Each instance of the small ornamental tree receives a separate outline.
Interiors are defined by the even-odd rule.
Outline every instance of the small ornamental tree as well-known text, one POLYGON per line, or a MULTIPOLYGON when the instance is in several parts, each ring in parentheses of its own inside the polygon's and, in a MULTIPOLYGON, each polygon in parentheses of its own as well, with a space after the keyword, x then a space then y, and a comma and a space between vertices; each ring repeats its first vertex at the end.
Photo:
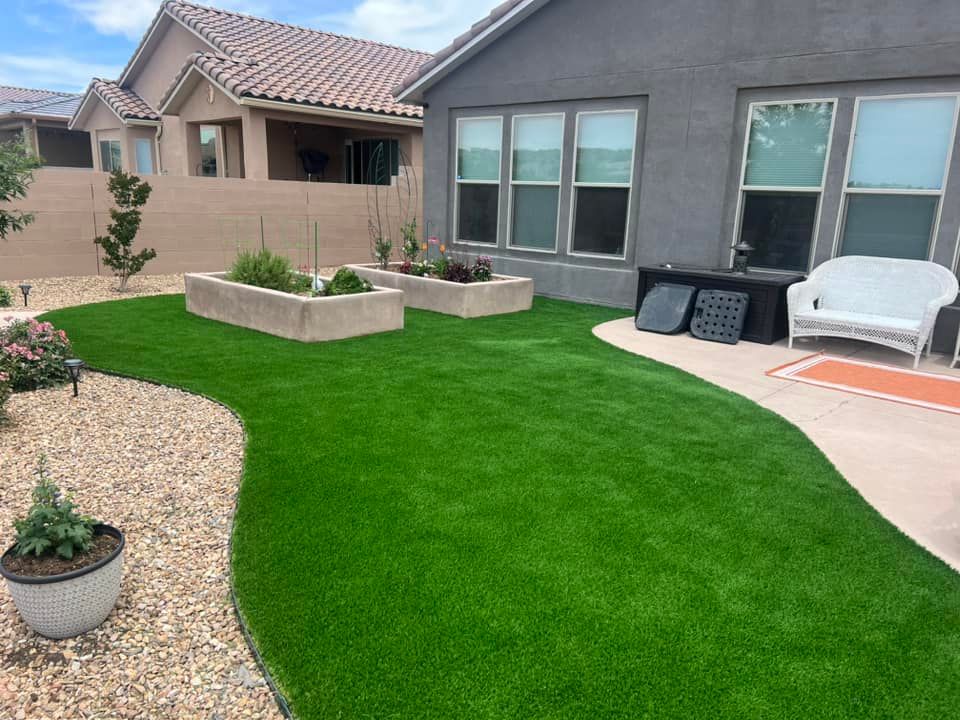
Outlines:
POLYGON ((146 203, 152 190, 151 186, 137 176, 121 170, 115 170, 111 174, 108 184, 108 190, 113 196, 117 207, 110 210, 112 222, 107 228, 108 235, 95 238, 95 243, 101 246, 105 252, 104 264, 112 268, 119 281, 119 291, 125 291, 129 278, 138 273, 148 261, 156 257, 155 249, 145 249, 135 254, 131 249, 141 224, 142 214, 140 210, 146 203))
MULTIPOLYGON (((33 170, 40 167, 39 160, 24 143, 16 141, 0 142, 0 203, 8 203, 25 198, 28 186, 33 182, 33 170)), ((16 210, 0 208, 0 239, 5 239, 9 233, 21 231, 35 219, 31 214, 16 210)))

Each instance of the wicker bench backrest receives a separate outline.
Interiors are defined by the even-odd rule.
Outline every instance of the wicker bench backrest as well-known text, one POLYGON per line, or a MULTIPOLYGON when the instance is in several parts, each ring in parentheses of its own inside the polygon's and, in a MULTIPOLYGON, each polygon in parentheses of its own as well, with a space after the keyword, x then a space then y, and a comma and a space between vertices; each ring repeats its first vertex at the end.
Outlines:
POLYGON ((827 261, 812 272, 809 279, 819 281, 822 289, 820 308, 908 319, 921 319, 928 303, 957 288, 957 279, 948 269, 935 263, 925 261, 863 256, 846 256, 827 261))

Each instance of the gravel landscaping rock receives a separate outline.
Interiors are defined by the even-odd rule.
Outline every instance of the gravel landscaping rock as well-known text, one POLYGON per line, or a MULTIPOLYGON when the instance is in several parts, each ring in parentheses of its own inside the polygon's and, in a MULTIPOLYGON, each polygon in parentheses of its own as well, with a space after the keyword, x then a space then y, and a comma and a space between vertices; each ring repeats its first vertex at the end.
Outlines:
MULTIPOLYGON (((0 592, 0 718, 58 719, 65 718, 179 718, 277 718, 282 717, 243 638, 230 601, 228 543, 234 504, 242 467, 244 440, 241 424, 229 411, 211 401, 173 389, 87 372, 76 400, 68 387, 17 394, 8 402, 13 425, 0 429, 0 465, 4 490, 0 499, 0 542, 4 549, 13 542, 12 520, 28 509, 38 454, 46 453, 52 475, 62 489, 75 492, 80 511, 120 528, 127 537, 123 587, 116 609, 99 629, 73 640, 53 641, 37 636, 21 620, 5 587, 0 592)), ((48 305, 95 301, 99 283, 78 282, 69 294, 61 288, 43 296, 48 305)), ((169 292, 175 292, 173 276, 167 276, 169 292)))
MULTIPOLYGON (((8 287, 13 294, 13 305, 9 308, 0 308, 0 316, 23 310, 21 291, 17 286, 23 282, 31 285, 27 308, 32 311, 52 310, 71 306, 143 296, 171 294, 179 294, 184 292, 183 274, 165 275, 137 275, 130 279, 127 290, 122 293, 117 291, 117 279, 111 275, 29 279, 22 281, 0 281, 0 285, 8 287)), ((331 277, 340 267, 319 267, 318 274, 331 277)))
MULTIPOLYGON (((4 281, 0 283, 10 288, 14 295, 14 302, 10 310, 23 310, 22 295, 17 286, 23 282, 31 285, 28 301, 28 310, 49 310, 78 305, 142 296, 184 293, 183 274, 171 275, 137 275, 130 279, 127 290, 122 293, 117 291, 118 280, 110 275, 28 279, 20 282, 4 281)), ((0 309, 2 315, 5 309, 0 309)))

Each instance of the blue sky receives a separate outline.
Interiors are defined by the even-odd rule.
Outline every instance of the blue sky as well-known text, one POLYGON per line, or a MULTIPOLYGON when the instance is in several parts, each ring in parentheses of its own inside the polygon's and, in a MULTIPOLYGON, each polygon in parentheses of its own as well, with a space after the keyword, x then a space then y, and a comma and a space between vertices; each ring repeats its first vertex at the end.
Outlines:
MULTIPOLYGON (((3 10, 0 26, 0 84, 81 92, 92 76, 114 78, 119 74, 160 5, 160 0, 0 0, 3 10)), ((499 0, 207 0, 206 4, 298 24, 431 51, 439 49, 498 4, 499 0)))

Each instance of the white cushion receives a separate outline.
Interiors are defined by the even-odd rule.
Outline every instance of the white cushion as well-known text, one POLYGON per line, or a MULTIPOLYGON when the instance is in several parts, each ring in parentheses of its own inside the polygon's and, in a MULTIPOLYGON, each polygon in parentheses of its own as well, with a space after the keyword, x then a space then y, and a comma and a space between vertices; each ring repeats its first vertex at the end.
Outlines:
POLYGON ((919 333, 921 322, 917 320, 879 315, 828 309, 817 309, 810 311, 798 312, 795 317, 800 320, 806 320, 835 323, 846 325, 871 327, 895 330, 904 330, 919 333))

